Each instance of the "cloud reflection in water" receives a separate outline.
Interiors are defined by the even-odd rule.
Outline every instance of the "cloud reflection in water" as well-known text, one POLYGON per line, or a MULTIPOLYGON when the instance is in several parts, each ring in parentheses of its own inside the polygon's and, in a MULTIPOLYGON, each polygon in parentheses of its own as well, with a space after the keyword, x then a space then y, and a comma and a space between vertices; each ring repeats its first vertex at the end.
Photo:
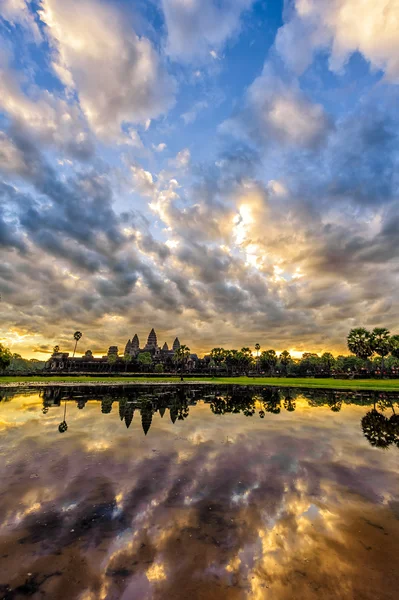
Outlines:
POLYGON ((393 442, 385 449, 373 447, 362 434, 361 419, 375 407, 387 420, 399 404, 387 396, 366 397, 362 395, 280 392, 275 390, 207 388, 189 388, 137 390, 47 388, 39 393, 25 394, 9 392, 0 404, 1 440, 1 491, 0 588, 4 598, 21 598, 27 595, 54 599, 230 598, 234 599, 343 598, 394 598, 399 582, 393 559, 399 552, 399 454, 393 442), (66 406, 67 431, 60 436, 58 429, 66 406))

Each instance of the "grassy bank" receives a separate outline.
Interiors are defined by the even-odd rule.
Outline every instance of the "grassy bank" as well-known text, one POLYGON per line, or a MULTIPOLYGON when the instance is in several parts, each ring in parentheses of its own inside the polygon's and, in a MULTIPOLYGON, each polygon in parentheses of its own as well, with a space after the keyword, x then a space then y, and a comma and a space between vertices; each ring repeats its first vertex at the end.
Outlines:
MULTIPOLYGON (((377 380, 373 379, 365 380, 314 379, 310 378, 274 378, 264 377, 254 378, 250 377, 222 378, 205 377, 200 379, 185 377, 185 383, 199 383, 276 386, 281 387, 332 389, 391 391, 399 391, 399 379, 391 380, 377 380)), ((136 378, 138 377, 119 377, 105 378, 89 376, 39 377, 41 376, 23 377, 0 377, 0 385, 19 385, 24 386, 70 384, 93 384, 118 385, 156 383, 180 383, 180 378, 175 376, 136 378)))

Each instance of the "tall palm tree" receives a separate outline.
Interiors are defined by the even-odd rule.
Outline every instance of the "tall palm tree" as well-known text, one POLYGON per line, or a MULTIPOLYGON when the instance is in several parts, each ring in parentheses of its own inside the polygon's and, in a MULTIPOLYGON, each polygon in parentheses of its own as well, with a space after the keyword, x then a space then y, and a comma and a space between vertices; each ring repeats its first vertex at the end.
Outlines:
POLYGON ((256 355, 257 359, 256 364, 257 371, 259 371, 259 354, 260 348, 261 348, 259 343, 256 343, 255 345, 256 355))
POLYGON ((286 350, 280 353, 279 360, 284 369, 284 373, 286 376, 287 372, 287 368, 291 361, 292 360, 291 357, 290 353, 286 350))
POLYGON ((392 335, 390 339, 391 343, 391 353, 393 357, 398 358, 399 358, 399 335, 392 335))
POLYGON ((175 351, 173 359, 176 364, 180 365, 181 373, 181 381, 183 381, 183 374, 184 368, 190 356, 190 350, 186 345, 182 345, 175 351))
POLYGON ((78 341, 80 340, 83 334, 79 331, 76 331, 73 336, 75 340, 75 345, 73 354, 73 358, 75 355, 76 349, 78 341))
POLYGON ((373 344, 373 334, 364 328, 353 328, 349 333, 347 337, 347 341, 348 349, 359 358, 364 360, 368 360, 372 356, 374 351, 373 344))
POLYGON ((381 358, 382 368, 382 372, 384 372, 384 358, 388 355, 391 350, 391 338, 389 330, 385 328, 374 328, 372 334, 373 338, 372 345, 373 349, 381 358))

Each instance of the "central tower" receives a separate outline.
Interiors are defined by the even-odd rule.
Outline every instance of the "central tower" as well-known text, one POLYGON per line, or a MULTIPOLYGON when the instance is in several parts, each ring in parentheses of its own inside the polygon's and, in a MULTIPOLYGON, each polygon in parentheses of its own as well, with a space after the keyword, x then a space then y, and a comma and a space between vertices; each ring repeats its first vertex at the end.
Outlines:
POLYGON ((158 348, 157 341, 157 337, 154 329, 152 329, 149 334, 146 346, 145 346, 144 350, 149 350, 156 349, 158 348))

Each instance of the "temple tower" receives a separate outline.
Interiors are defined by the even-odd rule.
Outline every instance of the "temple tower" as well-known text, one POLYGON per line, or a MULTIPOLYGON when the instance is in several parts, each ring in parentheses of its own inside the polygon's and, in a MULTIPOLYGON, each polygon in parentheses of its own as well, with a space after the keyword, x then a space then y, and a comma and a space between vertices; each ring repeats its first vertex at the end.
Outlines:
POLYGON ((179 349, 181 345, 179 339, 176 337, 173 343, 173 350, 174 352, 179 349))
POLYGON ((162 352, 164 353, 168 353, 169 351, 168 344, 165 342, 162 348, 162 352))
POLYGON ((147 351, 148 350, 156 349, 158 348, 157 341, 157 337, 154 329, 152 329, 148 337, 147 343, 144 349, 147 351))
POLYGON ((137 351, 139 350, 139 339, 137 335, 138 334, 135 334, 132 340, 131 345, 132 350, 137 351))

